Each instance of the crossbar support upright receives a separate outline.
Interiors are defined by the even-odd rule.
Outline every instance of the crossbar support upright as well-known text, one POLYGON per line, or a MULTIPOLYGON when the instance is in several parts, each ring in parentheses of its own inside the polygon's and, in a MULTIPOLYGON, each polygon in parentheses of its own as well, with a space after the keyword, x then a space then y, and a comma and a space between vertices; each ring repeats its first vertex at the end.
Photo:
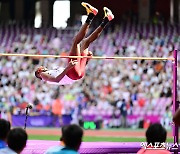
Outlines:
MULTIPOLYGON (((177 50, 174 50, 173 53, 174 60, 173 63, 173 113, 174 115, 176 111, 179 107, 179 105, 177 99, 177 50)), ((173 125, 173 132, 174 140, 174 144, 177 143, 178 145, 178 127, 177 125, 173 125)), ((173 152, 175 153, 173 154, 178 154, 178 150, 173 152)))

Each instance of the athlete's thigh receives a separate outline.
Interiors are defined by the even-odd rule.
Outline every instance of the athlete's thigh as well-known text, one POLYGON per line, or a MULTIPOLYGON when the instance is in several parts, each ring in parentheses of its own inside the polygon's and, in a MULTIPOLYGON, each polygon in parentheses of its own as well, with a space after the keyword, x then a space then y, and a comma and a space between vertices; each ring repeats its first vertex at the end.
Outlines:
MULTIPOLYGON (((70 51, 69 56, 81 56, 80 48, 80 44, 77 44, 72 46, 70 51)), ((72 59, 79 61, 78 62, 79 64, 81 59, 79 58, 74 59, 76 58, 70 58, 69 57, 68 62, 72 59)))
POLYGON ((73 44, 70 51, 69 56, 80 56, 81 55, 80 48, 80 44, 73 44))
POLYGON ((85 51, 87 51, 89 46, 89 44, 86 38, 84 39, 83 39, 80 46, 80 50, 81 54, 85 51))

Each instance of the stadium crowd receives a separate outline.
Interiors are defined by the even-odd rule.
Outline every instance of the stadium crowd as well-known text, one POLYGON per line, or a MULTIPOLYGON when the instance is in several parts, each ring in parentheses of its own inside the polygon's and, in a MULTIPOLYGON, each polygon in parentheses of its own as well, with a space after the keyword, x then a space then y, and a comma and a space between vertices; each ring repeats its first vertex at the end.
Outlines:
MULTIPOLYGON (((172 65, 171 61, 150 61, 140 60, 136 61, 130 60, 92 60, 88 63, 85 77, 72 85, 61 86, 46 84, 35 78, 34 73, 37 67, 42 65, 50 68, 54 68, 60 66, 64 67, 68 59, 52 58, 45 58, 13 57, 10 56, 6 57, 0 57, 0 106, 1 112, 5 112, 9 110, 15 115, 24 114, 26 105, 32 102, 35 106, 30 115, 35 115, 44 114, 48 115, 55 114, 71 114, 75 121, 79 116, 88 115, 110 115, 110 116, 122 114, 127 115, 139 115, 143 116, 147 114, 154 114, 163 117, 166 113, 171 119, 171 115, 167 112, 172 110, 172 65), (59 112, 57 106, 52 104, 59 99, 59 112), (158 105, 161 100, 162 104, 158 105)), ((97 56, 128 56, 163 57, 172 57, 172 50, 180 48, 179 26, 152 24, 121 23, 112 29, 108 27, 106 31, 90 46, 90 50, 97 56)), ((0 53, 17 53, 40 54, 57 54, 66 55, 71 45, 74 36, 78 29, 71 27, 64 29, 42 28, 38 29, 16 25, 2 25, 0 29, 0 53)), ((178 96, 180 96, 180 88, 178 85, 178 96)), ((178 71, 178 78, 180 78, 180 74, 178 71)))

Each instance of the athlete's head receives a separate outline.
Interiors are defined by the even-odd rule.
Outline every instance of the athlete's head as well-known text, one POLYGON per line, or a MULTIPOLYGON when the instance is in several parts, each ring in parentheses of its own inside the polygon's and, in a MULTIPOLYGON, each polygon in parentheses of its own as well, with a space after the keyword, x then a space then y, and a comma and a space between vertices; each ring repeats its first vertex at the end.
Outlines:
POLYGON ((43 72, 49 71, 48 70, 48 69, 42 66, 40 66, 35 72, 35 76, 41 80, 42 80, 41 76, 39 75, 43 72))

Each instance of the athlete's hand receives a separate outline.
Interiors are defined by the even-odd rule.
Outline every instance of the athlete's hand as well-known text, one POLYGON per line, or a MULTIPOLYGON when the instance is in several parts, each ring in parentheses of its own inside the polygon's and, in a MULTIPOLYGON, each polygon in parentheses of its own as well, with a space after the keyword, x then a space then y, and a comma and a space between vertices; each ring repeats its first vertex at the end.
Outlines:
POLYGON ((72 60, 71 58, 71 60, 68 65, 68 67, 67 65, 68 70, 74 67, 78 62, 77 60, 72 60))
MULTIPOLYGON (((94 54, 90 51, 89 50, 87 56, 92 57, 93 55, 94 54)), ((89 61, 91 58, 88 58, 86 64, 87 65, 89 61)))
POLYGON ((93 55, 94 54, 90 51, 88 51, 88 55, 86 55, 92 57, 93 55))

